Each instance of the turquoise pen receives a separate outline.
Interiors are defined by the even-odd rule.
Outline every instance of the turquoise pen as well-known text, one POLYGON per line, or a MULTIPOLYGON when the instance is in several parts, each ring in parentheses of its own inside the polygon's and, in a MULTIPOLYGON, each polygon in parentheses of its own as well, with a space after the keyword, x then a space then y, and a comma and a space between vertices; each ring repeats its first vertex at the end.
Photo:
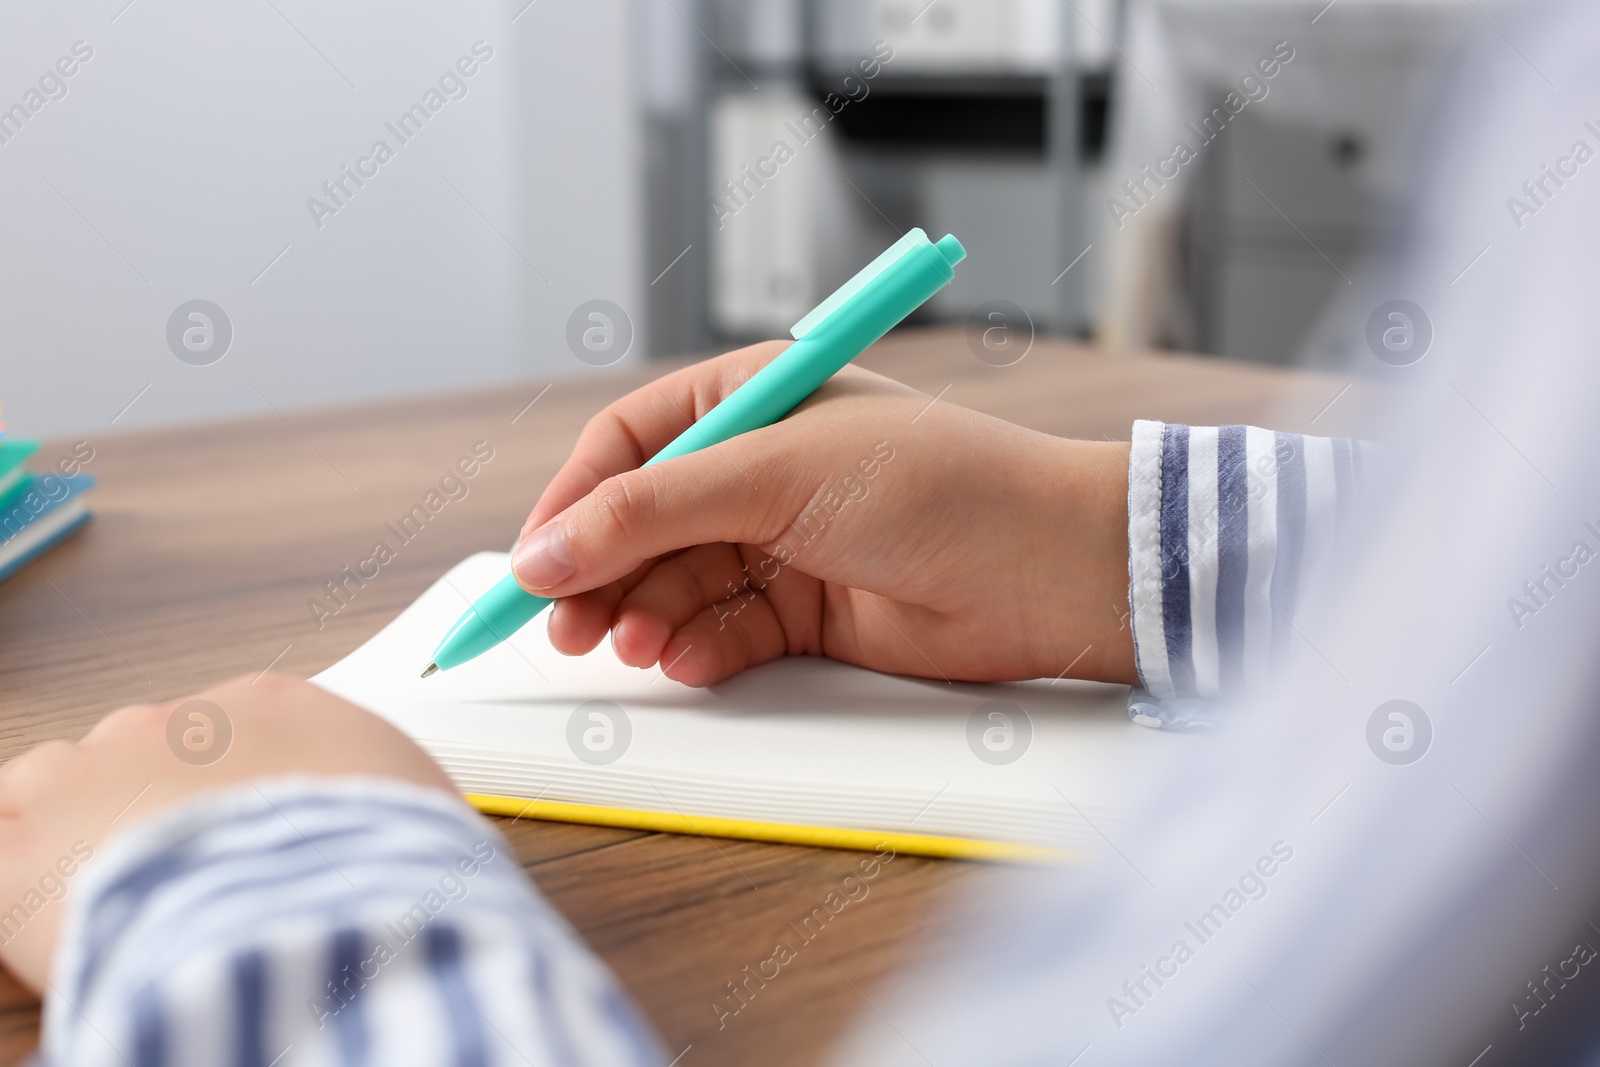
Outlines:
MULTIPOLYGON (((922 228, 913 229, 800 320, 791 330, 794 343, 644 464, 658 463, 705 448, 779 421, 841 369, 954 278, 953 267, 965 257, 965 250, 952 234, 932 243, 922 228)), ((509 573, 470 607, 440 641, 422 678, 464 664, 508 639, 554 601, 526 592, 509 573)))

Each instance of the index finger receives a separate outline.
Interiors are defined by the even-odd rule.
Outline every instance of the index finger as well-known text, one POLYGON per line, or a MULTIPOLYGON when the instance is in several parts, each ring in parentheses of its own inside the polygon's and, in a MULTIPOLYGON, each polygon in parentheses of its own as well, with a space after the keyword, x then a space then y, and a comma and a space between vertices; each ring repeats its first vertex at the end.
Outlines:
POLYGON ((787 341, 768 341, 732 351, 668 374, 624 396, 598 413, 587 423, 569 457, 541 495, 521 530, 524 536, 588 494, 606 478, 638 468, 791 344, 787 341))

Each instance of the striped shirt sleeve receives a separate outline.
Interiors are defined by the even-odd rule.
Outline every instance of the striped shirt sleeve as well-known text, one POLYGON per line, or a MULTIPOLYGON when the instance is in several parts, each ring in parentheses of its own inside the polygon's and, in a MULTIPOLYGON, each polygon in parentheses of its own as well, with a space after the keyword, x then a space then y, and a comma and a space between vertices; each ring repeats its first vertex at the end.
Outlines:
POLYGON ((1293 636, 1292 621, 1310 565, 1329 548, 1354 492, 1362 461, 1362 442, 1277 432, 1249 426, 1200 427, 1140 420, 1134 424, 1129 473, 1130 616, 1141 683, 1129 702, 1132 716, 1146 725, 1170 727, 1208 724, 1215 697, 1238 693, 1259 682, 1293 636))
POLYGON ((576 1064, 659 1065, 665 1058, 610 974, 530 885, 503 837, 460 801, 430 790, 381 779, 285 778, 251 783, 177 807, 115 837, 85 868, 65 923, 45 1003, 37 1067, 351 1067, 405 1065, 440 1067, 576 1064))

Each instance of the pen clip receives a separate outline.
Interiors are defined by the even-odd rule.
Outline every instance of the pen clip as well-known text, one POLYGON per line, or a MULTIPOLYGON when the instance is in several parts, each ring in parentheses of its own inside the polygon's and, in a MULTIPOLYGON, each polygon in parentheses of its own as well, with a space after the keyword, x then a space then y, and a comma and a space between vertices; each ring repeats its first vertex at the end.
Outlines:
POLYGON ((930 240, 923 228, 917 227, 909 231, 799 320, 791 329, 790 333, 795 340, 799 340, 843 306, 867 285, 910 251, 922 245, 930 245, 930 240))

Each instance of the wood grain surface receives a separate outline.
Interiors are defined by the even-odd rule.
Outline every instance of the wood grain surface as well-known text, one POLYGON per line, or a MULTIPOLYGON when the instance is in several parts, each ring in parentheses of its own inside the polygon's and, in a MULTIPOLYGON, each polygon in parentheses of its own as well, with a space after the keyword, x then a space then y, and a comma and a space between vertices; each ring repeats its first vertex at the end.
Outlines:
MULTIPOLYGON (((308 677, 352 651, 459 559, 476 550, 508 548, 529 508, 593 411, 675 364, 359 407, 306 411, 165 431, 91 434, 94 520, 82 533, 0 586, 0 760, 46 739, 79 737, 99 716, 123 704, 176 698, 230 676, 272 669, 308 677), (319 620, 307 603, 360 558, 479 441, 495 450, 462 499, 450 502, 333 616, 319 620)), ((621 977, 681 1065, 818 1063, 848 1026, 889 1027, 870 1004, 906 959, 957 951, 958 930, 940 919, 954 895, 1040 876, 1026 871, 900 856, 742 1011, 719 1024, 712 1003, 851 870, 857 855, 828 850, 499 818, 530 876, 621 977)), ((902 331, 875 346, 860 362, 938 397, 1058 435, 1125 439, 1135 417, 1202 423, 1249 421, 1284 429, 1340 435, 1370 429, 1379 398, 1363 382, 1200 357, 1114 353, 1042 337, 1014 366, 994 367, 976 359, 961 329, 902 331)), ((38 1004, 8 977, 0 977, 0 1064, 19 1063, 36 1041, 38 1004)), ((46 443, 36 467, 70 453, 75 441, 46 443)))

